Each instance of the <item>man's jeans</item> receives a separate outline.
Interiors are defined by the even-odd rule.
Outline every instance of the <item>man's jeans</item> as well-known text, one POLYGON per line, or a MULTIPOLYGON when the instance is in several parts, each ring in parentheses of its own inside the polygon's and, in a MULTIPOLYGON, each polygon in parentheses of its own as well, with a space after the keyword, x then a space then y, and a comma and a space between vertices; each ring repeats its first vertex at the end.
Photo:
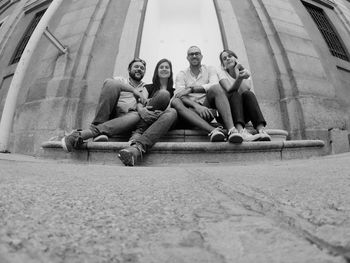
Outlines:
POLYGON ((142 135, 134 139, 134 143, 137 143, 142 145, 144 150, 147 152, 162 136, 166 134, 176 121, 177 119, 177 113, 175 109, 171 108, 170 108, 166 110, 165 110, 153 124, 149 127, 147 129, 142 135))
MULTIPOLYGON (((95 117, 90 128, 94 135, 93 137, 104 134, 110 137, 128 132, 130 132, 136 128, 141 119, 137 111, 131 111, 122 115, 118 110, 117 105, 120 96, 121 88, 118 82, 113 79, 107 79, 104 83, 96 110, 95 117)), ((159 117, 143 134, 136 142, 139 143, 143 146, 145 151, 151 147, 157 142, 159 138, 166 134, 177 118, 176 110, 168 109, 163 112, 159 117)), ((162 96, 158 97, 156 95, 150 100, 150 104, 155 109, 163 110, 165 102, 164 99, 170 100, 170 96, 164 96, 161 92, 162 96)))
POLYGON ((122 91, 118 81, 111 79, 106 79, 104 82, 96 110, 95 117, 90 128, 94 134, 94 137, 101 134, 104 134, 110 137, 132 131, 136 126, 140 119, 139 114, 134 110, 124 113, 118 112, 118 108, 117 106, 119 99, 121 91, 122 91))

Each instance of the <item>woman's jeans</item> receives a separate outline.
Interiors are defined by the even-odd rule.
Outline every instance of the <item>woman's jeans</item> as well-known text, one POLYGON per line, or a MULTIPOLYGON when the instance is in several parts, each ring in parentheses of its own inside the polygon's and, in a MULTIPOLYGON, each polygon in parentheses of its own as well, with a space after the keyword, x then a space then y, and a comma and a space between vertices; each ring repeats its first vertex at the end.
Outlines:
POLYGON ((260 124, 266 127, 266 122, 261 111, 255 95, 254 93, 248 90, 249 91, 245 91, 241 94, 238 92, 234 92, 228 95, 228 97, 230 104, 232 116, 234 124, 240 123, 245 128, 245 124, 251 121, 255 129, 260 124))

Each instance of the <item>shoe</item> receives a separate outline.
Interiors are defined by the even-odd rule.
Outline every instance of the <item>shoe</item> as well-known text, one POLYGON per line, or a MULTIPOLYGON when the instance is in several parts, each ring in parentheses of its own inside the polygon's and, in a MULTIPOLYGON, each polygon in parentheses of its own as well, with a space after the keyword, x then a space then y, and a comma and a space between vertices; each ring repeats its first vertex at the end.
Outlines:
POLYGON ((213 142, 221 142, 225 141, 226 137, 222 128, 223 127, 218 127, 216 128, 209 133, 208 136, 210 137, 210 141, 213 142))
POLYGON ((266 132, 265 128, 263 128, 259 130, 258 133, 260 135, 260 139, 258 140, 263 141, 271 141, 271 136, 266 132))
POLYGON ((107 135, 102 135, 104 134, 100 135, 94 138, 93 141, 96 142, 108 142, 108 140, 109 140, 107 135))
POLYGON ((242 129, 240 132, 241 135, 243 139, 243 141, 247 142, 258 141, 259 141, 261 137, 259 133, 254 135, 253 135, 246 130, 247 129, 242 129))
POLYGON ((118 158, 122 161, 125 166, 135 166, 136 162, 137 164, 138 159, 142 159, 142 154, 146 151, 144 151, 142 146, 138 144, 134 144, 130 146, 119 151, 118 156, 118 158))
POLYGON ((228 141, 231 143, 241 143, 243 142, 243 138, 242 136, 235 127, 234 127, 230 129, 228 133, 228 141))
POLYGON ((66 152, 70 152, 74 150, 74 149, 78 149, 83 143, 83 140, 79 131, 73 131, 72 133, 62 138, 61 143, 62 141, 62 147, 66 152))

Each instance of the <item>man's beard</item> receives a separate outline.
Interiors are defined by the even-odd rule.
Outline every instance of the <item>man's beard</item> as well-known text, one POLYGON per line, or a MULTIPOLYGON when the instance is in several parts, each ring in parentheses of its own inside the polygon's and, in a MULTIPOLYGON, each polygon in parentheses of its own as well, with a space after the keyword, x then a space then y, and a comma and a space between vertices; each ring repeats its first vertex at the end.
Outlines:
POLYGON ((137 77, 135 73, 137 72, 133 73, 134 72, 129 72, 129 77, 134 80, 137 81, 138 81, 142 80, 143 76, 142 73, 140 77, 137 77))

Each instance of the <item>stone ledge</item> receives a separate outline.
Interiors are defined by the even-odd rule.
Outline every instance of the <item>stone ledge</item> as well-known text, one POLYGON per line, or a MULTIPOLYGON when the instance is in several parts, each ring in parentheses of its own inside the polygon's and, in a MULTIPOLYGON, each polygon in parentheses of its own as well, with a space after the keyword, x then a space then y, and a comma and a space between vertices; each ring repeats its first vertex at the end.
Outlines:
MULTIPOLYGON (((175 130, 171 130, 158 141, 161 142, 195 142, 193 141, 202 142, 209 142, 208 134, 204 131, 199 130, 195 129, 177 129, 175 130)), ((266 129, 267 133, 271 136, 271 141, 286 141, 288 134, 288 132, 283 130, 277 129, 266 129)), ((131 135, 121 135, 108 139, 112 142, 127 142, 131 135)), ((253 134, 257 132, 251 127, 248 125, 247 130, 253 134)))
MULTIPOLYGON (((225 142, 218 143, 204 142, 157 142, 154 146, 144 158, 142 165, 146 166, 200 163, 221 163, 250 162, 311 158, 309 157, 325 155, 324 147, 325 143, 319 140, 305 140, 301 141, 259 142, 245 142, 241 144, 232 144, 225 142)), ((81 162, 122 165, 120 161, 116 156, 119 150, 128 146, 128 142, 89 142, 85 143, 80 150, 69 153, 64 152, 60 141, 49 141, 42 144, 43 150, 40 157, 55 159, 69 159, 76 162, 81 162)))

